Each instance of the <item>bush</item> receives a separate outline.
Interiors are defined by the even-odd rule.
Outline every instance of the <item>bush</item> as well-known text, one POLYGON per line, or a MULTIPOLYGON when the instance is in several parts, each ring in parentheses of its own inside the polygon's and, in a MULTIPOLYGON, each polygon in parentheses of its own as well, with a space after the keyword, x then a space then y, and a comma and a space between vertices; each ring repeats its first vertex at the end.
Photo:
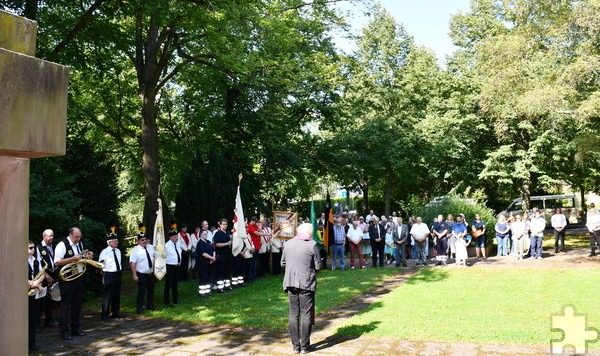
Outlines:
POLYGON ((463 213, 470 226, 475 217, 475 214, 480 213, 482 220, 486 222, 486 238, 488 246, 492 244, 495 235, 494 231, 496 220, 495 215, 493 210, 488 208, 482 203, 473 203, 461 200, 460 197, 452 196, 443 200, 442 203, 429 206, 425 206, 415 211, 415 216, 421 216, 424 222, 430 227, 433 223, 434 218, 441 214, 445 219, 448 214, 452 214, 456 220, 456 216, 463 213))

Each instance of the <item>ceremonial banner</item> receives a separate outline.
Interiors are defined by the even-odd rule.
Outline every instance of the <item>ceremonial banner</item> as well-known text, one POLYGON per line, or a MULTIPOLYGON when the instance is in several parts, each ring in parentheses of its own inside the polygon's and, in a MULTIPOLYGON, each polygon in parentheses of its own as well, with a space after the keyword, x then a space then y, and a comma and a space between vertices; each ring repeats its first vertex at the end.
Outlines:
POLYGON ((273 237, 277 237, 283 239, 290 239, 294 237, 296 230, 298 217, 295 212, 290 212, 274 211, 273 226, 273 237))
POLYGON ((241 199, 239 186, 238 185, 235 204, 233 224, 232 237, 232 253, 235 257, 243 250, 244 246, 244 241, 247 237, 243 211, 241 199))
POLYGON ((314 204, 314 200, 311 200, 311 204, 310 223, 312 224, 313 228, 313 234, 312 239, 316 241, 317 241, 317 237, 318 233, 317 232, 318 230, 316 218, 315 208, 314 204))
POLYGON ((166 263, 165 236, 164 231, 163 220, 162 203, 160 198, 157 198, 158 204, 157 216, 154 228, 153 242, 155 250, 155 258, 153 266, 154 268, 154 274, 157 279, 160 280, 166 275, 166 263))
POLYGON ((325 205, 325 215, 326 219, 324 228, 323 233, 323 244, 328 248, 330 245, 330 240, 333 240, 333 216, 331 206, 331 200, 330 195, 328 190, 325 205))

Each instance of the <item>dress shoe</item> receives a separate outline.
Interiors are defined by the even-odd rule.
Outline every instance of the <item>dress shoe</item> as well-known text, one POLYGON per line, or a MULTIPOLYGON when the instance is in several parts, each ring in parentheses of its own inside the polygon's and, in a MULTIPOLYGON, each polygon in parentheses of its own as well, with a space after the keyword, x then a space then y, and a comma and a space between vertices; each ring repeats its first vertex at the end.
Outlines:
POLYGON ((58 323, 51 321, 47 322, 45 324, 46 327, 54 328, 58 327, 58 323))
POLYGON ((62 331, 64 332, 61 332, 61 337, 65 340, 72 340, 73 338, 73 337, 70 332, 66 331, 62 331))
POLYGON ((168 307, 174 307, 174 304, 170 303, 166 303, 164 304, 168 307))
POLYGON ((71 334, 75 336, 79 336, 82 337, 87 335, 87 334, 79 329, 76 330, 71 332, 71 334))
POLYGON ((114 314, 113 312, 112 317, 115 318, 124 318, 127 316, 121 313, 118 313, 114 314))
POLYGON ((32 345, 34 346, 29 346, 29 351, 40 351, 40 347, 36 345, 32 345))
POLYGON ((136 309, 136 313, 138 314, 142 314, 143 313, 143 309, 136 309))
POLYGON ((102 316, 101 319, 103 322, 110 322, 112 319, 110 317, 106 316, 102 316))
POLYGON ((154 305, 150 306, 147 306, 146 309, 151 311, 155 311, 156 310, 156 306, 154 305))

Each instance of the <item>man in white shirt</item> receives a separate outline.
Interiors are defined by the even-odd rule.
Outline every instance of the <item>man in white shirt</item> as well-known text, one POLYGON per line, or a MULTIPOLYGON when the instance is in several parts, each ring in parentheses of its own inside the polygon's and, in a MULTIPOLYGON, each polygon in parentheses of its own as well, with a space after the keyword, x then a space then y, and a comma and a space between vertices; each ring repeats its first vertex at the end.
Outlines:
POLYGON ((532 258, 538 259, 542 259, 542 251, 543 233, 546 225, 546 221, 541 215, 539 210, 534 211, 534 217, 532 218, 529 226, 531 234, 530 250, 530 254, 532 258))
MULTIPOLYGON (((66 340, 72 340, 73 336, 84 336, 87 334, 80 329, 80 318, 82 299, 84 287, 84 279, 80 277, 67 282, 59 278, 61 297, 61 301, 59 323, 61 337, 66 340)), ((55 267, 60 268, 70 263, 80 261, 83 257, 84 250, 81 242, 82 234, 81 229, 74 227, 69 230, 68 237, 56 245, 55 256, 55 267)), ((90 259, 93 257, 93 253, 88 251, 85 257, 90 259)))
POLYGON ((372 220, 377 217, 375 216, 377 215, 375 215, 373 210, 371 208, 369 215, 368 214, 365 220, 365 221, 367 224, 372 220))
POLYGON ((590 234, 590 246, 591 252, 589 256, 590 257, 596 256, 596 250, 597 246, 600 246, 600 211, 597 210, 594 203, 591 203, 588 211, 586 217, 586 227, 590 234))
POLYGON ((120 313, 120 297, 122 274, 122 259, 121 252, 118 248, 118 237, 111 227, 111 233, 107 234, 107 247, 99 254, 99 261, 104 264, 103 273, 103 287, 101 320, 106 322, 111 320, 109 316, 109 309, 112 313, 112 318, 123 318, 124 315, 120 313))
POLYGON ((153 246, 149 244, 149 240, 146 238, 144 230, 137 236, 138 244, 131 252, 130 257, 130 265, 134 283, 136 283, 138 287, 136 306, 136 310, 137 314, 142 314, 144 309, 144 299, 146 298, 145 308, 149 310, 155 310, 154 294, 155 286, 155 279, 153 273, 153 268, 155 255, 155 251, 153 246))
POLYGON ((202 221, 201 226, 202 231, 206 231, 207 233, 207 240, 213 243, 213 239, 214 235, 212 231, 209 229, 209 225, 207 221, 202 221))
POLYGON ((178 242, 179 236, 176 228, 169 231, 169 241, 165 243, 166 258, 165 258, 167 270, 165 279, 164 294, 164 301, 166 306, 173 306, 170 301, 171 294, 172 294, 174 303, 179 305, 178 290, 179 270, 182 259, 181 258, 181 248, 178 242))
POLYGON ((351 269, 355 269, 354 254, 358 254, 359 263, 362 270, 365 268, 362 252, 361 244, 363 237, 363 230, 360 229, 358 220, 353 220, 351 225, 347 233, 347 237, 349 242, 350 252, 350 261, 351 269))
POLYGON ((551 218, 551 225, 554 231, 555 247, 555 253, 559 253, 559 239, 561 244, 560 252, 566 252, 565 248, 564 243, 565 238, 567 221, 565 216, 562 212, 562 208, 556 208, 555 213, 551 218))
POLYGON ((415 247, 417 260, 416 265, 419 266, 419 265, 426 266, 426 244, 430 231, 428 226, 422 222, 422 217, 416 217, 416 223, 412 225, 410 233, 415 242, 414 247, 415 247))

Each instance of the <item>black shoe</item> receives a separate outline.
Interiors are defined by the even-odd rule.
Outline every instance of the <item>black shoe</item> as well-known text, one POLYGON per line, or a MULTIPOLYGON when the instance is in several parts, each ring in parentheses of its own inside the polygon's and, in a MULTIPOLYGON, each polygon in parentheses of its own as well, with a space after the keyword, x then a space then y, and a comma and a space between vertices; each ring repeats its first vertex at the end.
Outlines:
POLYGON ((31 345, 33 346, 29 346, 29 351, 40 351, 40 347, 36 345, 31 345))
POLYGON ((151 311, 155 311, 156 310, 156 306, 154 305, 150 306, 147 306, 146 309, 151 311))
POLYGON ((395 267, 400 267, 400 264, 395 264, 395 267))
POLYGON ((87 335, 86 333, 79 329, 76 330, 71 332, 71 333, 73 336, 77 336, 82 337, 87 335))
POLYGON ((407 267, 407 264, 403 264, 403 267, 407 267))
POLYGON ((47 322, 45 324, 46 327, 54 328, 58 327, 58 323, 51 321, 47 322))
POLYGON ((591 253, 588 257, 593 257, 597 255, 595 253, 591 253))
POLYGON ((73 337, 70 332, 66 331, 62 331, 64 332, 61 332, 61 337, 65 340, 72 340, 73 338, 73 337))
POLYGON ((143 309, 138 309, 140 308, 136 309, 136 313, 138 314, 142 314, 143 313, 143 309))
POLYGON ((103 322, 110 322, 112 319, 110 317, 106 316, 102 316, 101 319, 103 322))
POLYGON ((174 307, 174 304, 170 303, 166 303, 164 304, 168 307, 174 307))
POLYGON ((112 316, 114 318, 124 318, 127 316, 121 313, 113 313, 112 316))
POLYGON ((180 304, 181 303, 180 300, 176 300, 175 299, 174 304, 180 304))

